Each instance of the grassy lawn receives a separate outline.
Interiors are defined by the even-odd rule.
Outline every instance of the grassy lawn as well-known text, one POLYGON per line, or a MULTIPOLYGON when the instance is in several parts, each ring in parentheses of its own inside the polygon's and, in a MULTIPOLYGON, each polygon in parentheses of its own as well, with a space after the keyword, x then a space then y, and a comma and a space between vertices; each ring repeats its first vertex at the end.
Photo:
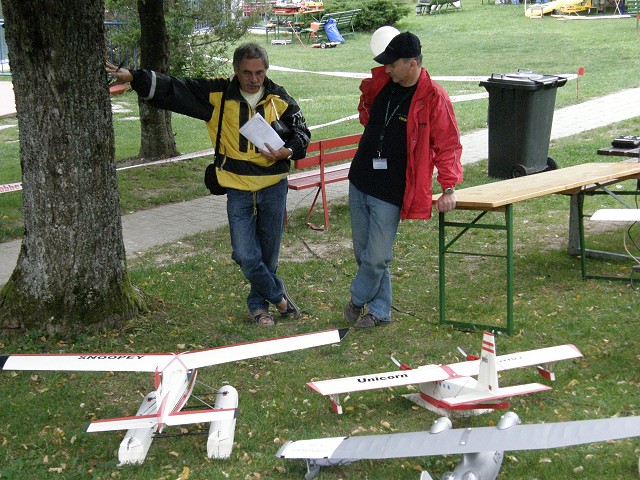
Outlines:
MULTIPOLYGON (((274 458, 283 441, 317 437, 427 430, 438 416, 415 406, 401 396, 417 388, 398 388, 343 397, 345 415, 333 415, 326 400, 304 385, 311 380, 394 370, 390 356, 412 366, 462 361, 455 347, 478 354, 481 332, 465 332, 438 324, 437 222, 409 221, 400 225, 393 265, 394 322, 386 328, 351 332, 341 344, 201 369, 197 391, 205 396, 228 382, 239 390, 240 404, 234 447, 230 460, 206 459, 206 436, 187 436, 155 440, 143 465, 118 468, 117 451, 123 432, 87 434, 82 428, 89 420, 134 414, 145 394, 153 389, 153 377, 147 374, 103 373, 3 372, 0 384, 0 478, 77 479, 300 479, 306 472, 304 464, 274 458)), ((303 310, 301 321, 284 320, 271 330, 253 326, 245 312, 246 282, 232 261, 227 228, 190 237, 129 260, 129 274, 153 304, 152 313, 129 322, 122 330, 62 339, 31 334, 0 340, 0 352, 179 352, 346 326, 341 316, 355 268, 350 241, 349 211, 344 201, 331 202, 331 230, 324 232, 312 231, 304 225, 304 211, 295 212, 285 231, 279 272, 303 310)), ((514 399, 510 405, 524 423, 562 421, 640 414, 638 313, 640 293, 627 282, 581 279, 579 260, 567 254, 568 197, 550 196, 518 204, 515 209, 515 335, 497 337, 498 354, 568 343, 576 344, 585 358, 557 363, 554 390, 514 399)), ((522 7, 482 5, 476 0, 465 2, 463 10, 403 20, 398 29, 419 32, 425 48, 425 63, 432 75, 486 75, 528 68, 545 73, 574 73, 580 65, 587 69, 577 100, 575 80, 558 90, 558 107, 637 85, 637 62, 629 60, 638 43, 634 19, 590 21, 529 20, 522 15, 522 7)), ((640 446, 635 439, 554 450, 507 453, 500 479, 637 479, 640 446)), ((504 262, 490 256, 503 237, 480 231, 467 239, 488 256, 455 258, 448 267, 448 318, 486 323, 504 322, 504 262)), ((123 213, 205 194, 201 179, 206 159, 168 166, 143 168, 119 173, 123 213)), ((298 98, 311 126, 354 114, 360 80, 272 70, 270 75, 298 98)), ((336 49, 303 49, 300 45, 268 46, 272 64, 305 70, 366 72, 372 65, 367 36, 361 33, 336 49)), ((436 478, 456 465, 458 455, 374 462, 366 461, 322 471, 321 480, 416 479, 424 468, 436 478)), ((638 118, 552 142, 549 153, 562 166, 605 160, 594 153, 617 135, 640 132, 638 118)), ((123 163, 137 151, 137 129, 135 96, 127 94, 114 100, 132 111, 114 114, 118 159, 123 163)), ((0 130, 0 184, 20 180, 16 127, 0 130)), ((183 153, 210 147, 201 123, 173 116, 179 147, 183 153)), ((0 227, 4 239, 19 236, 20 193, 0 194, 0 227)), ((622 252, 622 229, 618 226, 593 226, 587 220, 589 246, 622 252)), ((485 99, 454 105, 464 133, 484 126, 487 104, 485 99)), ((590 272, 629 277, 630 262, 589 261, 590 272)), ((496 181, 487 177, 485 161, 466 167, 464 187, 496 181)), ((545 381, 531 369, 504 373, 500 385, 545 381)), ((499 411, 484 416, 453 420, 456 428, 497 424, 499 411)), ((357 132, 357 122, 314 130, 315 139, 357 132)), ((446 82, 451 95, 482 91, 476 83, 446 82)), ((587 198, 586 211, 616 205, 609 198, 587 198)))

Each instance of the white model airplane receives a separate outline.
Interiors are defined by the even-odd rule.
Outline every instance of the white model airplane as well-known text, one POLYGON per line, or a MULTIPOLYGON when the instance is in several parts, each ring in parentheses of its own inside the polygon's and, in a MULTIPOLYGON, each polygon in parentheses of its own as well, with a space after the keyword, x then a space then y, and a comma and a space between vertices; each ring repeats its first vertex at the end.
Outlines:
MULTIPOLYGON (((323 438, 288 442, 282 446, 276 454, 278 458, 307 460, 307 472, 305 479, 310 480, 319 474, 321 467, 349 464, 355 461, 455 454, 462 454, 463 458, 452 472, 445 472, 440 480, 496 480, 504 457, 504 451, 519 450, 535 450, 555 448, 640 436, 640 417, 626 417, 542 424, 521 425, 518 416, 512 412, 506 412, 496 427, 452 429, 451 421, 445 416, 437 420, 429 432, 419 432, 366 436, 323 438)), ((428 472, 423 471, 420 480, 433 480, 428 472)))
POLYGON ((218 393, 215 408, 182 411, 194 388, 198 368, 340 342, 349 329, 324 331, 203 350, 178 353, 141 353, 43 354, 20 354, 0 355, 0 370, 92 371, 153 372, 155 377, 155 389, 146 396, 135 416, 93 421, 86 428, 86 432, 96 432, 118 430, 128 430, 120 448, 119 457, 121 463, 140 463, 144 460, 154 434, 161 434, 166 426, 211 422, 208 450, 209 457, 221 458, 229 455, 233 439, 238 401, 237 393, 233 387, 223 387, 218 393))
POLYGON ((509 404, 502 399, 552 389, 546 385, 535 383, 506 387, 500 387, 498 383, 498 372, 506 370, 535 365, 542 376, 553 381, 555 377, 549 366, 554 362, 583 356, 574 345, 563 345, 497 356, 494 335, 484 331, 481 357, 466 355, 467 361, 446 365, 428 365, 413 369, 392 359, 400 367, 399 371, 312 382, 306 384, 322 395, 329 396, 332 407, 337 414, 343 413, 339 395, 345 393, 416 384, 420 384, 420 393, 405 395, 410 400, 441 415, 449 415, 453 413, 464 415, 484 413, 491 410, 508 408, 509 404))

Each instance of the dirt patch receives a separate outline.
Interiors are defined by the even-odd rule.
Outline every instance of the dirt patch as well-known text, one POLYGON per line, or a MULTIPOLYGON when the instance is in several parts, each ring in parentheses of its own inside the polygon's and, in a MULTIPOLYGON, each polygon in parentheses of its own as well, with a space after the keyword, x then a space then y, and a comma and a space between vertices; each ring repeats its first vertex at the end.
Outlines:
POLYGON ((296 242, 282 246, 280 256, 280 261, 299 262, 304 262, 314 259, 330 260, 347 258, 352 256, 352 249, 351 238, 346 239, 334 240, 325 241, 317 240, 298 239, 296 242))

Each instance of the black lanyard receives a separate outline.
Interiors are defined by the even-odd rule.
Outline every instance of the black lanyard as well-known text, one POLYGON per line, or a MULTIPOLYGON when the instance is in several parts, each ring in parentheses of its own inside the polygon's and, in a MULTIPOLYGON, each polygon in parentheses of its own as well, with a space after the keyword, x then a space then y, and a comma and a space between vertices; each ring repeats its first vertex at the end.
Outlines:
POLYGON ((412 88, 409 89, 399 101, 390 115, 389 112, 391 104, 396 88, 395 83, 391 92, 387 102, 385 114, 384 122, 379 138, 378 149, 377 147, 378 157, 380 158, 382 150, 384 139, 386 129, 392 119, 402 104, 412 95, 415 90, 412 88))

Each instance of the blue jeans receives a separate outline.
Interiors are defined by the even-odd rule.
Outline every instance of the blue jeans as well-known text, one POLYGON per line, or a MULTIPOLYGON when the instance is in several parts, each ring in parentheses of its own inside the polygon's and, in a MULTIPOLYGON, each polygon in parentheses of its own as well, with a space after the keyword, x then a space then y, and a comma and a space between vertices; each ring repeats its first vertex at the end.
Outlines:
POLYGON ((391 321, 392 292, 389 265, 393 258, 393 245, 396 235, 400 218, 400 207, 378 199, 363 193, 350 183, 349 188, 349 200, 353 245, 355 258, 359 268, 350 288, 352 302, 359 306, 367 305, 370 313, 383 322, 391 321))
POLYGON ((275 185, 255 192, 251 192, 232 189, 227 189, 227 211, 230 229, 232 250, 232 258, 240 267, 242 272, 250 284, 250 292, 247 299, 247 306, 251 314, 259 310, 268 310, 269 303, 276 304, 282 300, 284 291, 283 282, 276 276, 286 208, 286 199, 289 183, 284 179, 275 185))

